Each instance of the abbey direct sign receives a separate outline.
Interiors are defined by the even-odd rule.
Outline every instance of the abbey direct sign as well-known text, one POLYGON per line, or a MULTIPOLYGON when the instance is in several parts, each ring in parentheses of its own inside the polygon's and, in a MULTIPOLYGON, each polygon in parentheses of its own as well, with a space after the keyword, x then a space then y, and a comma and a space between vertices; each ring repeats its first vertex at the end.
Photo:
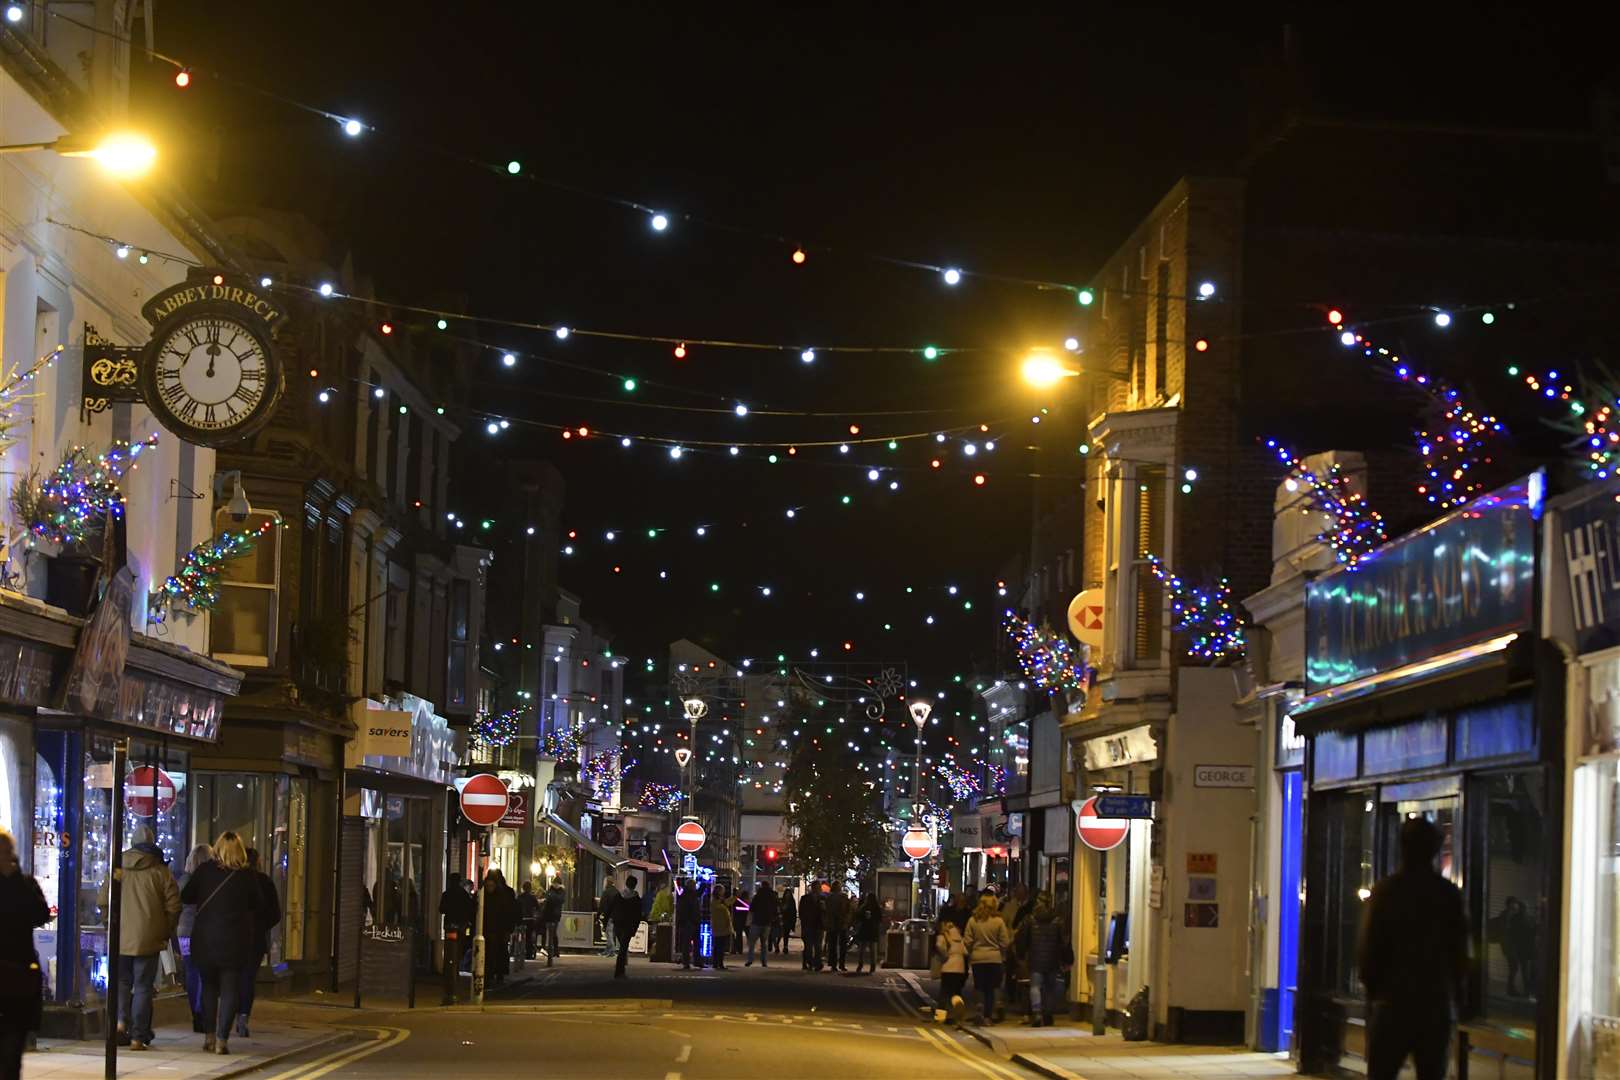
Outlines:
POLYGON ((1419 662, 1532 625, 1535 563, 1535 521, 1540 515, 1545 478, 1539 471, 1473 501, 1417 531, 1398 538, 1362 559, 1356 567, 1341 568, 1308 583, 1306 606, 1306 690, 1312 693, 1419 662))

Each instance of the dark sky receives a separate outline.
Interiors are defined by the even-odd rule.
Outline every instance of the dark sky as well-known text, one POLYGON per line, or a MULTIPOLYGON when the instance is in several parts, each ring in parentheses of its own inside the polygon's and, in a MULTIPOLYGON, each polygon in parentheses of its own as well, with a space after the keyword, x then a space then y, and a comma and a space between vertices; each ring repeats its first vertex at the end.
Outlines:
MULTIPOLYGON (((944 6, 699 10, 692 5, 586 5, 357 3, 233 5, 178 0, 158 6, 158 46, 200 69, 184 94, 153 69, 142 102, 178 144, 197 148, 195 188, 218 214, 262 204, 305 212, 388 298, 431 303, 457 297, 470 313, 644 334, 782 342, 780 353, 698 348, 682 363, 662 344, 569 340, 482 325, 468 333, 533 354, 510 371, 490 352, 472 372, 477 403, 509 417, 695 440, 836 440, 859 411, 950 410, 858 420, 867 435, 929 431, 982 420, 995 425, 997 451, 969 461, 953 439, 938 471, 927 466, 937 444, 811 450, 776 465, 592 440, 582 445, 516 424, 489 452, 550 458, 569 482, 566 520, 582 534, 563 580, 633 656, 659 655, 670 638, 692 635, 737 658, 855 644, 855 660, 902 659, 935 682, 990 656, 997 570, 1027 545, 1032 471, 1050 476, 1046 493, 1075 485, 1078 419, 1060 410, 1038 429, 1011 372, 1021 349, 1060 341, 1076 321, 1072 296, 974 279, 950 290, 936 276, 860 257, 867 252, 1022 277, 1081 283, 1183 172, 1230 169, 1247 148, 1252 120, 1276 114, 1283 25, 1224 6, 1184 14, 1068 5, 1062 15, 961 15, 944 6), (557 185, 622 196, 678 215, 667 234, 653 235, 644 216, 609 202, 480 171, 459 159, 510 160, 557 185), (562 394, 623 398, 622 377, 639 379, 638 402, 824 412, 804 419, 675 412, 569 400, 562 394), (332 123, 208 79, 207 69, 376 125, 363 139, 346 140, 332 123), (837 343, 971 348, 929 365, 916 354, 827 355, 803 366, 797 347, 837 343), (795 268, 792 243, 830 246, 795 268), (611 549, 600 538, 610 526, 627 535, 611 549), (613 377, 542 362, 548 355, 613 377), (680 221, 682 213, 735 228, 680 221)), ((1606 64, 1599 47, 1543 18, 1503 11, 1422 22, 1354 10, 1299 28, 1295 40, 1316 109, 1346 115, 1494 125, 1582 127, 1588 88, 1606 64)), ((463 514, 501 518, 502 506, 478 505, 463 514)))

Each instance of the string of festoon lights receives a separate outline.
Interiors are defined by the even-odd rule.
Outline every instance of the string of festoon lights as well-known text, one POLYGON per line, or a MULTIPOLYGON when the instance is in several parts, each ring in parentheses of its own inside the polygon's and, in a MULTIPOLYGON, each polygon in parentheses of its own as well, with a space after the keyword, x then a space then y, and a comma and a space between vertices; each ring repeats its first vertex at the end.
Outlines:
POLYGON ((1541 374, 1523 373, 1517 365, 1509 365, 1506 370, 1508 375, 1520 380, 1520 384, 1544 400, 1568 404, 1568 411, 1554 420, 1554 424, 1573 435, 1569 446, 1573 463, 1585 479, 1604 480, 1615 473, 1615 458, 1620 449, 1620 425, 1615 424, 1620 409, 1620 394, 1612 387, 1588 380, 1580 393, 1556 368, 1541 374))

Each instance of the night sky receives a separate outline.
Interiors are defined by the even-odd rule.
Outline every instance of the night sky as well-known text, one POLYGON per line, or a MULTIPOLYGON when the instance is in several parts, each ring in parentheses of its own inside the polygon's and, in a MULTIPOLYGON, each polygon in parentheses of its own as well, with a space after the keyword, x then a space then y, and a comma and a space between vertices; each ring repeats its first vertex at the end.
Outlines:
MULTIPOLYGON (((475 408, 513 419, 491 452, 550 459, 568 481, 566 523, 581 534, 561 574, 624 653, 659 656, 670 639, 688 635, 731 657, 808 653, 905 662, 932 683, 991 664, 1000 571, 1027 548, 1034 472, 1046 497, 1078 484, 1080 418, 1057 407, 1039 429, 1013 371, 1029 345, 1055 345, 1076 328, 1073 294, 970 277, 958 287, 874 256, 1080 285, 1182 173, 1233 170, 1256 125, 1276 118, 1283 26, 1232 12, 1110 14, 1071 5, 1063 16, 962 16, 945 7, 741 10, 727 15, 665 5, 591 5, 589 18, 556 5, 301 3, 232 6, 177 0, 157 6, 157 46, 198 69, 193 87, 180 93, 157 64, 138 73, 137 106, 196 179, 186 186, 218 216, 264 205, 306 213, 385 298, 508 319, 647 335, 780 343, 780 351, 696 346, 679 362, 665 343, 591 340, 479 324, 465 333, 523 355, 510 370, 489 350, 470 373, 475 408), (209 70, 376 126, 360 139, 345 139, 332 122, 208 78, 209 70), (693 452, 674 462, 662 446, 570 440, 524 421, 685 440, 693 452), (864 437, 930 433, 983 422, 993 431, 885 446, 784 448, 839 439, 857 422, 864 437), (669 211, 674 224, 662 235, 618 198, 669 211), (516 159, 539 184, 477 168, 516 159), (906 347, 907 352, 828 354, 836 344, 906 347), (697 442, 774 443, 731 457, 697 442), (993 437, 996 451, 966 458, 962 443, 993 437), (919 351, 929 343, 951 351, 930 364, 919 351), (770 418, 768 409, 824 414, 770 418)), ((1588 123, 1588 88, 1607 72, 1600 45, 1528 16, 1380 20, 1358 11, 1295 29, 1314 108, 1342 116, 1579 129, 1588 123)), ((519 528, 498 505, 467 505, 461 514, 519 528)), ((471 424, 464 438, 481 453, 493 440, 471 424)))

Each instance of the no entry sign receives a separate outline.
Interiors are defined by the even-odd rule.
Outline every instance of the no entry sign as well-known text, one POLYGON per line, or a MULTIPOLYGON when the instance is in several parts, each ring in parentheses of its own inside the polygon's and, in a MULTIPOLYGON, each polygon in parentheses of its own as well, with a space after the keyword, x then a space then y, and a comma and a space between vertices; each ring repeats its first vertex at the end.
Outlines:
POLYGON ((503 781, 491 774, 479 774, 468 778, 461 791, 460 806, 463 816, 474 826, 488 827, 497 824, 506 813, 508 805, 508 791, 503 781))
POLYGON ((1076 822, 1077 832, 1082 842, 1092 850, 1105 851, 1118 846, 1129 832, 1130 819, 1099 817, 1096 808, 1097 799, 1093 796, 1082 803, 1077 813, 1076 822))
POLYGON ((140 818, 153 818, 156 813, 169 811, 175 802, 176 790, 173 780, 162 769, 151 766, 141 766, 129 771, 125 783, 125 803, 131 813, 140 818))
POLYGON ((685 821, 676 829, 675 838, 677 845, 683 852, 694 853, 701 849, 706 839, 706 832, 700 823, 695 821, 685 821))
POLYGON ((911 829, 906 832, 902 841, 902 849, 910 859, 923 859, 932 853, 934 846, 932 838, 927 831, 919 829, 911 829))

